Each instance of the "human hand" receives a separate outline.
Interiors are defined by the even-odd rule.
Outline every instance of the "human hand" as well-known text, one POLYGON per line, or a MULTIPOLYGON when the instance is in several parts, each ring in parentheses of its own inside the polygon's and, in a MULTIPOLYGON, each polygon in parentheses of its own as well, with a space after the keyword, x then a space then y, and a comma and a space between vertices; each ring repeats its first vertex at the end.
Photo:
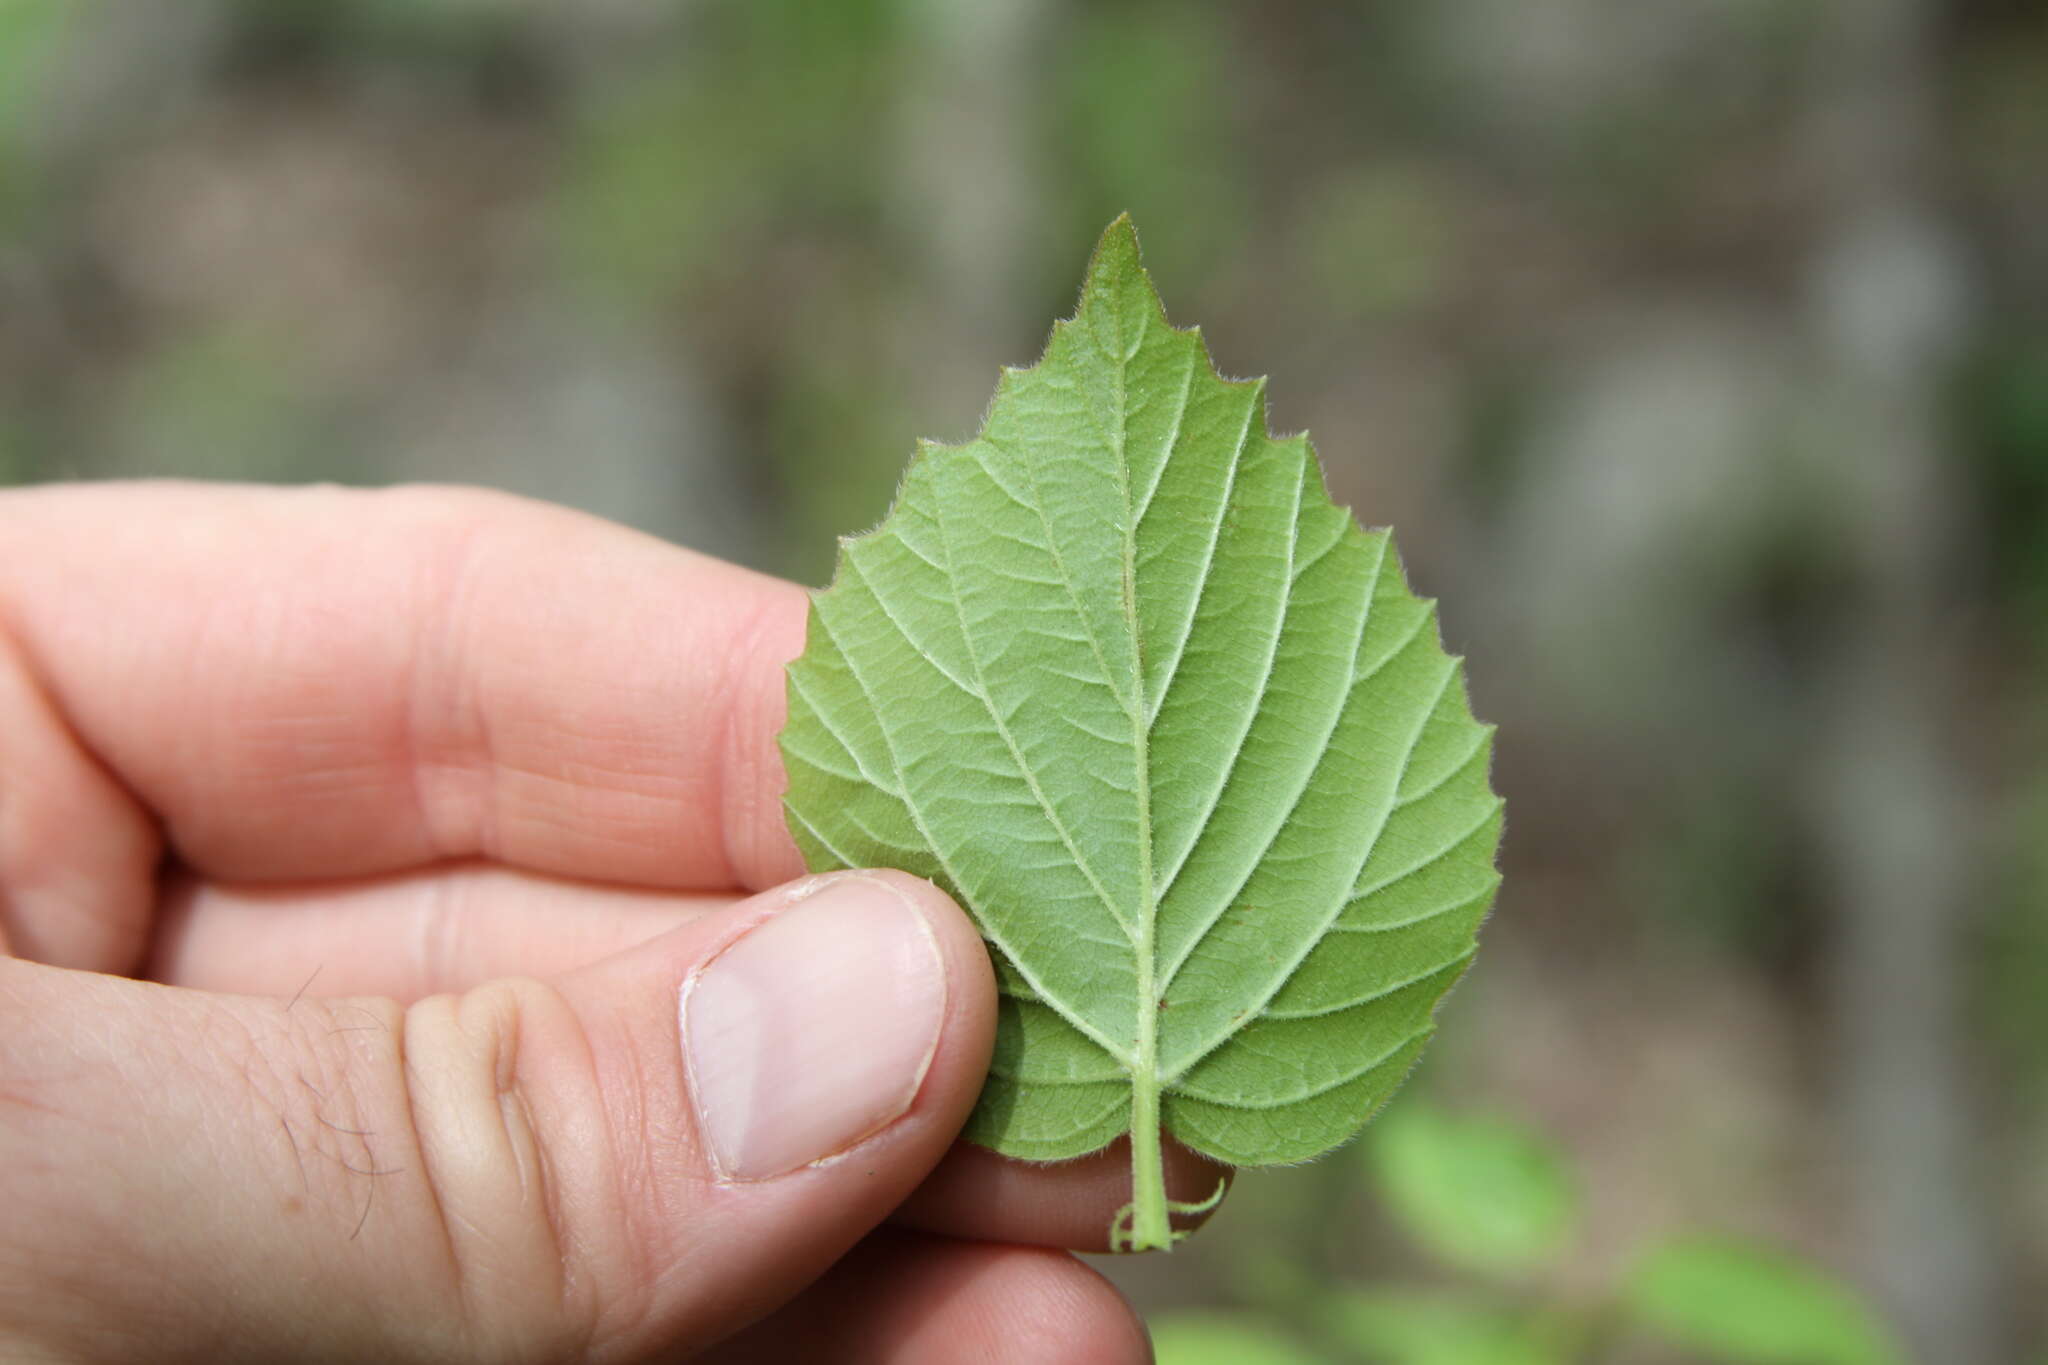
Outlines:
MULTIPOLYGON (((614 1360, 1124 1361, 1147 1358, 1142 1330, 1115 1290, 1056 1246, 1097 1247, 1129 1187, 1124 1153, 1033 1169, 951 1141, 979 1091, 994 1029, 993 979, 972 925, 941 892, 899 872, 806 879, 779 812, 783 664, 801 648, 807 603, 800 589, 562 510, 479 492, 97 485, 0 492, 0 1357, 76 1361, 199 1358, 614 1360)), ((1205 1196, 1217 1172, 1176 1150, 1168 1174, 1177 1198, 1205 1196)))

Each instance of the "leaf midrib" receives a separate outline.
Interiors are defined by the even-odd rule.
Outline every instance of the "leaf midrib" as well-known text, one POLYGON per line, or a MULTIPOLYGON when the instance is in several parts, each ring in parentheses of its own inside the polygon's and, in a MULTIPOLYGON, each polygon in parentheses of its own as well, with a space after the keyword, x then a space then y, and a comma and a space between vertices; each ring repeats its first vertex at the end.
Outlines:
MULTIPOLYGON (((1119 344, 1115 364, 1115 430, 1112 437, 1112 463, 1125 511, 1120 525, 1122 561, 1121 606, 1130 640, 1131 675, 1127 711, 1132 728, 1138 823, 1138 855, 1137 884, 1140 900, 1136 954, 1137 986, 1137 1054, 1130 1066, 1134 1096, 1134 1121, 1141 1111, 1157 1115, 1158 1070, 1156 960, 1157 897, 1152 864, 1153 834, 1150 781, 1149 723, 1140 713, 1148 708, 1144 684, 1144 638, 1137 610, 1136 557, 1137 524, 1128 453, 1128 374, 1130 362, 1142 345, 1144 322, 1138 323, 1139 337, 1127 349, 1119 344)), ((1159 476, 1162 480, 1173 451, 1169 448, 1160 453, 1159 476)), ((1182 419, 1176 418, 1169 440, 1177 440, 1182 419)), ((1123 318, 1115 315, 1120 334, 1123 318)), ((1134 1143, 1144 1136, 1133 1132, 1134 1143)))

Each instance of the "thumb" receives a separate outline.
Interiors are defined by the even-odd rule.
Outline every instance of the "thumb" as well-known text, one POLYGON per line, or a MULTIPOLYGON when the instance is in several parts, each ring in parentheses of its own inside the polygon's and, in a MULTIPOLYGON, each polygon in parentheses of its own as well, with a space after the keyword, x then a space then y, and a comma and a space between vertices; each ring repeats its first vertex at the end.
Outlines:
POLYGON ((790 884, 551 983, 513 979, 413 1004, 220 996, 0 959, 0 1288, 0 1353, 82 1360, 216 1356, 418 1359, 619 1359, 704 1345, 763 1315, 814 1279, 907 1195, 946 1151, 979 1090, 993 1035, 994 982, 972 924, 929 883, 885 872, 834 874, 790 884))

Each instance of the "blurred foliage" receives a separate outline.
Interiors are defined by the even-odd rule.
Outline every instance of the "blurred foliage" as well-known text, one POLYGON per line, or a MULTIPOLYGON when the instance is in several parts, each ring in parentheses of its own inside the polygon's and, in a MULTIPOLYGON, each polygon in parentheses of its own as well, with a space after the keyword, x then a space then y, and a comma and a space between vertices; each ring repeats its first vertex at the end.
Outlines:
POLYGON ((0 133, 15 136, 26 120, 44 73, 49 70, 54 50, 72 6, 65 0, 13 0, 0 10, 0 133))
POLYGON ((2011 802, 2008 821, 1993 844, 1999 855, 1991 912, 1978 945, 1980 1021, 2013 1075, 2024 1078, 2014 1097, 2041 1113, 2048 1113, 2048 1005, 2048 919, 2048 838, 2048 772, 2031 774, 2011 802))
POLYGON ((246 55, 272 60, 282 55, 344 54, 350 63, 386 63, 418 69, 437 67, 454 71, 476 66, 480 58, 502 46, 515 32, 512 7, 485 3, 409 3, 405 0, 354 0, 336 5, 315 0, 233 0, 236 44, 246 55))
POLYGON ((0 421, 0 486, 25 481, 30 471, 28 452, 30 443, 13 422, 0 421))
POLYGON ((1673 1244, 1657 1250, 1640 1266, 1627 1290, 1628 1305, 1650 1330, 1716 1358, 1756 1365, 1896 1365, 1903 1357, 1866 1310, 1848 1291, 1800 1261, 1762 1249, 1733 1243, 1700 1240, 1673 1244))
MULTIPOLYGON (((1816 826, 1817 742, 1841 691, 1841 650, 1876 572, 1854 539, 1886 494, 1840 414, 1819 264, 1867 165, 1823 140, 1863 118, 1905 162, 1958 280, 1952 372, 1907 376, 1941 395, 1939 467, 1903 501, 1915 525, 1947 522, 1952 556, 1923 582, 1941 638, 1897 640, 1899 657, 1953 662, 1941 773, 1973 834, 1958 991, 1968 1006, 1964 1078, 1987 1102, 1980 1164, 2005 1283, 2048 1276, 2048 839, 2048 75, 2048 15, 2010 0, 1911 5, 1925 95, 1824 110, 1856 48, 1840 38, 1858 0, 1398 0, 1369 4, 868 0, 603 0, 571 7, 477 0, 0 0, 0 481, 129 475, 485 482, 566 500, 808 582, 829 573, 835 540, 878 519, 917 437, 967 436, 999 365, 1031 362, 1103 223, 1129 209, 1180 322, 1200 322, 1226 371, 1270 374, 1275 428, 1313 428, 1334 491, 1370 524, 1397 523, 1418 589, 1441 596, 1483 715, 1502 724, 1499 783, 1510 799, 1505 891, 1481 969, 1450 1009, 1426 1075, 1465 1112, 1539 1119, 1541 1131, 1399 1101, 1360 1158, 1243 1182, 1222 1222, 1160 1271, 1114 1266, 1178 1352, 1205 1330, 1165 1311, 1239 1304, 1314 1360, 1592 1360, 1643 1331, 1616 1261, 1682 1227, 1739 1226, 1808 1247, 1859 1246, 1843 1182, 1808 1177, 1853 1167, 1833 1081, 1853 1041, 1830 1032, 1850 915, 1816 826)), ((2048 1299, 2009 1303, 2033 1356, 2048 1339, 2048 1299)))
POLYGON ((20 229, 21 219, 35 209, 25 143, 46 78, 60 49, 74 7, 69 0, 9 0, 0 6, 0 243, 20 229))
POLYGON ((1455 267, 1449 257, 1456 229, 1456 208, 1450 196, 1423 167, 1392 165, 1363 166, 1332 176, 1321 186, 1307 212, 1306 250, 1314 278, 1333 313, 1349 311, 1369 321, 1415 313, 1443 301, 1455 267))
POLYGON ((1463 1116, 1416 1097, 1404 1097, 1367 1132, 1365 1160, 1376 1194, 1416 1244, 1479 1282, 1456 1287, 1439 1284, 1354 1289, 1301 1281, 1251 1264, 1240 1281, 1258 1307, 1237 1315, 1212 1312, 1171 1316, 1158 1351, 1162 1365, 1241 1359, 1310 1360, 1377 1365, 1577 1365, 1603 1359, 1625 1344, 1665 1343, 1727 1365, 1903 1365, 1889 1333, 1857 1296, 1813 1265, 1778 1249, 1722 1237, 1690 1236, 1667 1242, 1639 1258, 1613 1289, 1595 1293, 1559 1289, 1553 1274, 1567 1260, 1580 1210, 1559 1149, 1535 1129, 1498 1116, 1463 1116))
POLYGON ((1572 1231, 1575 1202, 1569 1179, 1555 1151, 1535 1134, 1504 1119, 1457 1118, 1423 1103, 1399 1104, 1368 1130, 1365 1147, 1384 1197, 1414 1240, 1453 1267, 1489 1274, 1518 1274, 1555 1259, 1572 1231))
POLYGON ((1991 561, 1987 566, 1991 580, 2016 597, 2017 616, 2033 630, 2035 647, 2048 653, 2048 534, 2042 534, 2048 523, 2048 332, 1991 339, 1963 372, 1958 405, 1972 444, 1980 453, 1985 473, 1981 505, 1988 524, 1991 561))
POLYGON ((1326 1358, 1292 1340, 1284 1330, 1252 1315, 1194 1311, 1183 1311, 1159 1315, 1149 1323, 1158 1365, 1329 1365, 1326 1358))
POLYGON ((1061 64, 1055 86, 1054 153, 1072 210, 1061 220, 1069 241, 1088 242, 1119 212, 1129 211, 1146 235, 1147 266, 1162 278, 1199 276, 1216 270, 1242 242, 1251 214, 1249 178, 1239 164, 1235 130, 1227 120, 1234 103, 1212 95, 1240 76, 1228 62, 1232 16, 1217 7, 1148 1, 1085 7, 1072 40, 1072 60, 1061 64))
POLYGON ((321 427, 304 387, 293 369, 294 349, 274 339, 227 329, 186 333, 154 353, 149 364, 138 368, 113 406, 113 420, 131 427, 154 446, 162 459, 190 476, 255 480, 291 480, 309 455, 318 455, 321 427))
POLYGON ((1401 1365, 1565 1365, 1570 1358, 1553 1338, 1556 1330, 1540 1313, 1505 1308, 1482 1297, 1429 1291, 1382 1291, 1347 1294, 1332 1301, 1327 1314, 1330 1335, 1366 1360, 1401 1365))
POLYGON ((632 296, 659 299, 695 285, 777 224, 811 219, 856 224, 873 218, 885 179, 879 126, 886 120, 890 93, 902 76, 900 10, 886 0, 858 0, 819 8, 796 0, 767 0, 709 13, 699 39, 616 87, 606 88, 579 121, 558 193, 571 260, 578 271, 632 296))

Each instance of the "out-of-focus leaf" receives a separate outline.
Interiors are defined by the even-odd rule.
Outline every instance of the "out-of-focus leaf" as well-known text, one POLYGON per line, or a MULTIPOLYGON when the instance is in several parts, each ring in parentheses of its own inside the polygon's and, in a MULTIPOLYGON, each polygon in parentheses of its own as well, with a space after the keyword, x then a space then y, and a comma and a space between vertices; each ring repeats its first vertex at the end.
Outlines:
POLYGON ((78 16, 76 0, 0 0, 0 240, 5 240, 29 197, 29 143, 39 100, 63 50, 66 30, 78 16))
POLYGON ((1184 1311, 1158 1315, 1149 1322, 1157 1365, 1328 1365, 1327 1358, 1304 1348, 1277 1327, 1254 1315, 1198 1311, 1184 1311))
POLYGON ((1227 103, 1214 94, 1230 82, 1233 62, 1227 12, 1215 6, 1144 0, 1137 4, 1078 6, 1071 17, 1072 37, 1053 83, 1056 106, 1047 130, 1058 140, 1065 192, 1088 221, 1100 222, 1100 213, 1125 209, 1144 222, 1174 222, 1174 233, 1151 249, 1157 267, 1171 275, 1194 274, 1227 261, 1241 242, 1251 215, 1243 187, 1242 155, 1227 103))
POLYGON ((1378 1365, 1566 1365, 1567 1357, 1538 1320, 1468 1298, 1417 1291, 1396 1290, 1344 1295, 1331 1303, 1326 1320, 1333 1336, 1378 1365))
POLYGON ((1536 1133, 1503 1119, 1453 1116, 1425 1103, 1407 1102, 1385 1115, 1375 1127, 1367 1152, 1384 1199, 1419 1243, 1452 1264, 1486 1273, 1518 1273, 1541 1266, 1563 1248, 1576 1219, 1576 1203, 1570 1180, 1558 1153, 1536 1133))
POLYGON ((1850 1289, 1809 1264, 1778 1251, 1729 1241, 1694 1239, 1668 1245, 1647 1259, 1626 1289, 1627 1305, 1639 1321, 1667 1340, 1739 1365, 1902 1365, 1905 1357, 1887 1329, 1850 1289))
POLYGON ((1456 224, 1444 194, 1428 175, 1407 167, 1373 167, 1333 177, 1314 198, 1304 245, 1313 279, 1333 309, 1348 309, 1366 317, 1383 317, 1433 305, 1449 283, 1456 224))
POLYGON ((129 387, 115 397, 110 408, 118 442, 127 449, 144 450, 189 474, 239 479, 286 480, 304 477, 307 459, 317 457, 316 396, 298 371, 296 350, 265 335, 233 328, 180 333, 133 374, 129 387))
POLYGON ((56 51, 65 26, 75 17, 75 0, 8 0, 0 5, 0 135, 10 130, 28 107, 40 87, 37 78, 56 51))
MULTIPOLYGON (((738 241, 757 253, 778 228, 863 218, 889 179, 882 158, 900 48, 894 37, 901 9, 887 0, 853 0, 821 6, 797 0, 754 0, 746 5, 709 7, 675 59, 605 92, 578 122, 557 204, 562 242, 577 271, 637 307, 654 303, 679 288, 710 282, 738 241)), ((771 309, 789 301, 772 293, 760 305, 771 309)))

